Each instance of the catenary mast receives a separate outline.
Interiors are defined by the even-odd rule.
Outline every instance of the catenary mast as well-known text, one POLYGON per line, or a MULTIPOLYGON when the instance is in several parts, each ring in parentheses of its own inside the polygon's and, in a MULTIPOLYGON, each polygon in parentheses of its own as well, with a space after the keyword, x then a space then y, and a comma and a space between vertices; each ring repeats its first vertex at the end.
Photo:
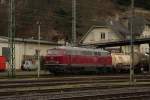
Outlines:
POLYGON ((15 77, 15 26, 16 28, 15 23, 15 0, 9 0, 9 25, 8 32, 9 46, 10 51, 9 60, 9 68, 8 75, 12 77, 15 77))

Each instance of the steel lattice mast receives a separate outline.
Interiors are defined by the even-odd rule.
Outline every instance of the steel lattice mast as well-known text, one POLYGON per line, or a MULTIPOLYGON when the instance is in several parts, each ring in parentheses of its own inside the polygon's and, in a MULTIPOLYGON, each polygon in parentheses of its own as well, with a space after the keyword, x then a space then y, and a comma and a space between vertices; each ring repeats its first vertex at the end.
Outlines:
POLYGON ((15 75, 15 0, 9 0, 9 29, 8 33, 9 43, 10 52, 9 59, 9 76, 14 77, 15 75))
POLYGON ((72 0, 72 45, 75 46, 76 46, 76 0, 72 0))

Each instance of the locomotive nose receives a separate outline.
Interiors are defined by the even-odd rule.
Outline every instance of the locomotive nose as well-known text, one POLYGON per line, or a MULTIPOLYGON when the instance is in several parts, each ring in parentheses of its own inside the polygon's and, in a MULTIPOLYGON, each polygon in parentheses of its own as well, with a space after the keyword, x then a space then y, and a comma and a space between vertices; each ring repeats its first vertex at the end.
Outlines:
POLYGON ((48 56, 47 58, 46 56, 45 63, 50 64, 57 64, 58 62, 58 58, 54 56, 48 56))
POLYGON ((54 56, 53 58, 51 55, 50 60, 54 60, 54 56))

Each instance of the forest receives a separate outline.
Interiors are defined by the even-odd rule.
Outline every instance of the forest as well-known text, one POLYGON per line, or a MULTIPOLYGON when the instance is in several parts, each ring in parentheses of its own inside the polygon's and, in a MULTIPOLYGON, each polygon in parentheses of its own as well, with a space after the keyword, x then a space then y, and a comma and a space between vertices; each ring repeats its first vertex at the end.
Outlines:
MULTIPOLYGON (((41 34, 42 39, 52 41, 56 41, 59 39, 63 38, 69 41, 71 40, 72 20, 72 1, 70 0, 15 0, 15 14, 16 20, 15 18, 16 24, 16 37, 26 38, 30 38, 32 37, 36 39, 37 38, 37 34, 38 28, 37 23, 39 20, 41 27, 41 34)), ((106 19, 110 17, 113 18, 117 15, 120 15, 126 11, 129 10, 130 6, 131 0, 76 0, 77 2, 77 38, 80 39, 87 31, 91 26, 98 23, 99 24, 103 23, 106 19)), ((8 36, 8 28, 9 20, 8 22, 9 16, 9 0, 1 0, 0 7, 0 35, 3 36, 8 36)), ((135 0, 135 8, 140 8, 144 10, 149 11, 150 9, 150 1, 148 0, 135 0)))

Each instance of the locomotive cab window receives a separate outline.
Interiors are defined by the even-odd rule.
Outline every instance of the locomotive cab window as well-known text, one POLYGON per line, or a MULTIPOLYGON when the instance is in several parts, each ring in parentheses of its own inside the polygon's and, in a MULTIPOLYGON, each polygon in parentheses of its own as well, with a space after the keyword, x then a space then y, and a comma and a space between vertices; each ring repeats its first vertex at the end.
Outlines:
POLYGON ((101 54, 102 56, 106 56, 109 55, 109 52, 102 52, 101 54))
POLYGON ((101 56, 101 52, 97 52, 97 55, 100 56, 101 56))
POLYGON ((90 51, 83 51, 83 55, 90 56, 92 56, 92 52, 90 51))
POLYGON ((52 55, 64 54, 65 52, 62 50, 53 49, 49 49, 47 52, 47 54, 52 55))
POLYGON ((72 55, 77 55, 77 51, 76 50, 72 50, 72 55))
POLYGON ((98 56, 98 52, 96 50, 93 55, 96 56, 98 56))
POLYGON ((67 50, 66 53, 67 55, 71 55, 72 54, 71 50, 67 50))
POLYGON ((103 52, 102 51, 101 56, 106 56, 106 54, 107 53, 103 52))

